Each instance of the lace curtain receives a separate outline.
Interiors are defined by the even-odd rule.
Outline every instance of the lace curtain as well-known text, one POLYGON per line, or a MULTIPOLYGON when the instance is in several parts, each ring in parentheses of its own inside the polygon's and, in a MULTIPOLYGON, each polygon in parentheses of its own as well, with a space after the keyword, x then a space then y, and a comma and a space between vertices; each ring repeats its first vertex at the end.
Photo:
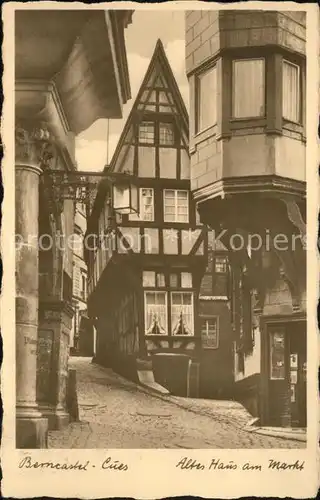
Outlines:
POLYGON ((167 309, 166 292, 147 292, 145 297, 146 297, 145 305, 146 311, 146 335, 155 335, 157 334, 162 335, 167 335, 167 309))
POLYGON ((193 300, 192 293, 176 292, 171 293, 171 321, 172 335, 193 335, 193 300))

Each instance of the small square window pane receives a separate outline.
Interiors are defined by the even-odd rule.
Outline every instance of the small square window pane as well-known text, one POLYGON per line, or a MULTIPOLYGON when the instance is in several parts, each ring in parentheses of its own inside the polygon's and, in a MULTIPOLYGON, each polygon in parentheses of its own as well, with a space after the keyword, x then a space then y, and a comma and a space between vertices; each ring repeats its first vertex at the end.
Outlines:
POLYGON ((157 286, 160 287, 164 287, 165 285, 165 275, 162 273, 157 273, 156 278, 157 286))
POLYGON ((182 272, 181 275, 181 287, 184 288, 192 288, 192 274, 188 272, 182 272))
POLYGON ((172 293, 172 304, 175 305, 182 305, 182 294, 178 292, 174 292, 176 293, 172 293))
POLYGON ((167 92, 161 91, 159 93, 159 100, 161 104, 169 104, 169 100, 166 93, 167 92))
POLYGON ((147 292, 145 295, 146 299, 146 303, 151 305, 155 305, 156 303, 156 294, 153 292, 147 292))
POLYGON ((144 143, 153 144, 154 142, 154 123, 152 122, 142 122, 139 126, 139 141, 140 143, 144 143))
POLYGON ((175 196, 175 191, 173 190, 165 190, 165 194, 166 198, 174 198, 175 196))
POLYGON ((155 272, 151 271, 143 271, 143 286, 146 287, 154 287, 155 285, 155 272))
POLYGON ((178 274, 170 274, 170 287, 175 288, 179 287, 178 286, 178 274))
POLYGON ((177 195, 178 199, 187 200, 188 196, 188 192, 186 191, 177 191, 177 195))

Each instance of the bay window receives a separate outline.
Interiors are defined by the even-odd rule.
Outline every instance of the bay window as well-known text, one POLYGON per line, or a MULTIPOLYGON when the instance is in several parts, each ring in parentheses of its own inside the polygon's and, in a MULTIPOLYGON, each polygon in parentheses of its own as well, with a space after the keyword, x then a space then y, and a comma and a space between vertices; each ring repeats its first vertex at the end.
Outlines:
POLYGON ((283 59, 282 70, 282 81, 283 89, 282 93, 283 97, 282 110, 282 115, 285 120, 296 123, 300 123, 300 104, 301 100, 300 95, 300 69, 297 65, 287 61, 283 59))
POLYGON ((233 118, 237 119, 261 117, 265 117, 265 61, 262 57, 258 59, 241 59, 233 61, 232 82, 232 114, 233 118))
POLYGON ((217 317, 208 317, 206 318, 202 318, 201 325, 201 329, 202 347, 206 348, 217 349, 219 345, 218 319, 217 317))
POLYGON ((215 65, 212 68, 198 75, 197 80, 197 132, 203 131, 216 124, 217 120, 217 69, 215 65))
POLYGON ((166 189, 164 192, 164 222, 183 222, 187 223, 189 220, 189 208, 188 191, 182 190, 170 190, 166 189))
POLYGON ((178 336, 183 335, 194 335, 193 305, 193 296, 192 292, 171 292, 171 331, 172 335, 178 336))
POLYGON ((145 291, 145 335, 167 335, 168 331, 167 324, 167 293, 160 291, 145 291))

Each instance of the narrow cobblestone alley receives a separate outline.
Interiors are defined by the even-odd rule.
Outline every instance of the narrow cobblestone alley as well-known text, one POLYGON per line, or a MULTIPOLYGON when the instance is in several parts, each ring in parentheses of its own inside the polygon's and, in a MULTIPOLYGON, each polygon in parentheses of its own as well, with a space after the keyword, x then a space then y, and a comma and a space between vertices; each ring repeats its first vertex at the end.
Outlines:
MULTIPOLYGON (((184 448, 188 449, 219 448, 296 448, 305 447, 302 442, 254 434, 241 429, 236 425, 233 416, 232 405, 217 402, 217 412, 209 416, 197 411, 197 403, 189 404, 185 409, 177 402, 180 398, 167 397, 166 402, 110 370, 93 364, 89 358, 70 358, 70 367, 77 369, 77 381, 80 422, 71 424, 61 431, 50 431, 49 436, 49 448, 85 448, 89 449, 104 448, 184 448)), ((201 410, 201 401, 198 406, 201 410)), ((213 408, 214 403, 210 402, 213 408)))

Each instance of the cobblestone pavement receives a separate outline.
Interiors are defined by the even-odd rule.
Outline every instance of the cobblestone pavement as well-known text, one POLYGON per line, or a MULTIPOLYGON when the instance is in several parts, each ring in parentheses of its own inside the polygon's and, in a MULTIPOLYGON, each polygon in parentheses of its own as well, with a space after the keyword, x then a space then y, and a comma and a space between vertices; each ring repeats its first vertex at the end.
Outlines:
POLYGON ((299 448, 304 446, 302 442, 253 434, 239 428, 239 422, 244 421, 247 415, 239 404, 232 402, 215 402, 203 400, 187 400, 183 398, 166 397, 161 399, 108 369, 93 364, 89 358, 71 358, 70 365, 77 370, 77 381, 80 422, 71 424, 61 431, 50 431, 49 436, 49 448, 85 448, 89 449, 102 448, 185 448, 189 449, 218 448, 299 448))

